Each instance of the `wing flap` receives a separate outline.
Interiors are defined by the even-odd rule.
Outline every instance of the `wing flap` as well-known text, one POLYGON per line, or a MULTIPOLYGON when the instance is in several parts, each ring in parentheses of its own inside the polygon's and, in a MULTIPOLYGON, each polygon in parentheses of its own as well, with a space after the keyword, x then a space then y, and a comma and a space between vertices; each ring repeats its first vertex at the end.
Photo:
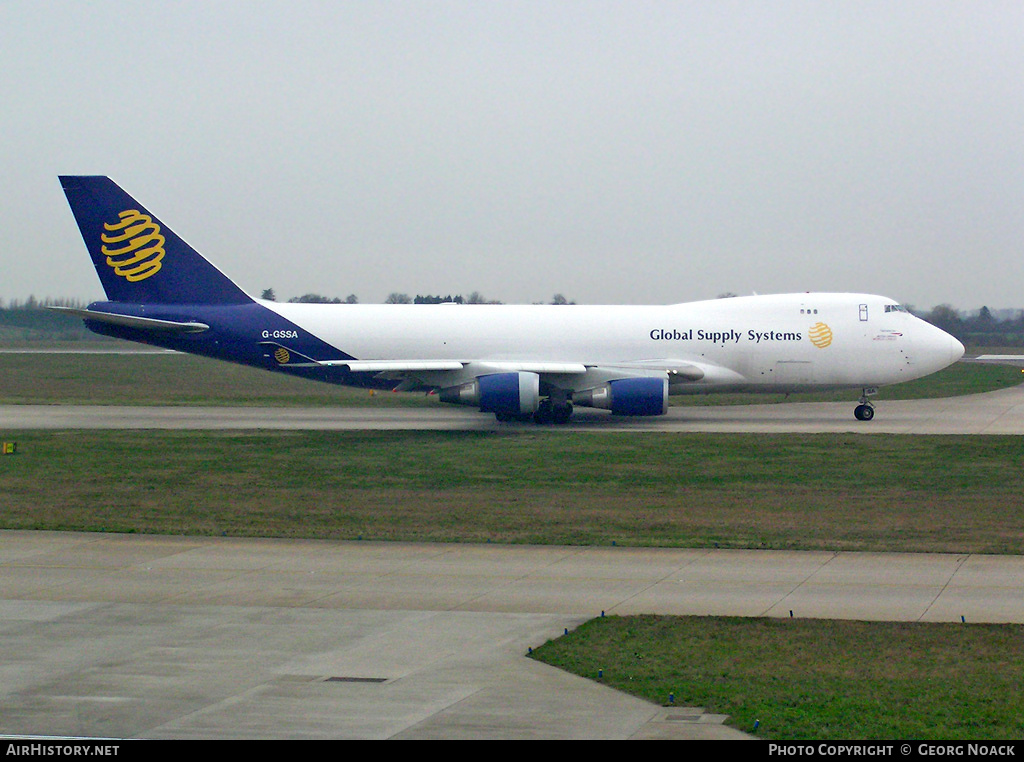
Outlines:
POLYGON ((478 364, 489 372, 512 372, 517 371, 553 375, 574 375, 585 374, 589 367, 583 363, 565 362, 525 361, 499 361, 495 362, 489 361, 482 361, 478 364))
POLYGON ((330 360, 318 362, 324 366, 345 366, 354 372, 396 372, 453 371, 463 369, 464 363, 459 361, 443 360, 330 360))
POLYGON ((401 373, 459 371, 470 366, 481 374, 518 371, 542 374, 585 374, 588 366, 579 363, 541 362, 523 361, 510 362, 410 359, 408 360, 331 360, 319 361, 322 366, 345 366, 354 372, 378 372, 401 373))

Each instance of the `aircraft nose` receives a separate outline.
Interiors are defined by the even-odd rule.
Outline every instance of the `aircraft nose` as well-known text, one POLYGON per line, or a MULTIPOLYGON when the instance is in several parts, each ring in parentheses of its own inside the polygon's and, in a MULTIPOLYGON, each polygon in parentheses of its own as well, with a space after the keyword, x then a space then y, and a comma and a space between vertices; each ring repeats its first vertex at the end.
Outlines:
POLYGON ((965 354, 965 347, 957 338, 940 329, 934 329, 938 332, 928 342, 932 356, 936 362, 941 363, 941 367, 946 367, 957 362, 965 354))
POLYGON ((964 355, 965 347, 961 342, 945 331, 931 324, 925 324, 922 332, 918 334, 918 343, 919 358, 922 369, 928 368, 927 373, 935 372, 955 363, 964 355))
POLYGON ((965 353, 965 348, 963 344, 953 336, 950 336, 950 353, 949 360, 950 364, 957 362, 965 353))

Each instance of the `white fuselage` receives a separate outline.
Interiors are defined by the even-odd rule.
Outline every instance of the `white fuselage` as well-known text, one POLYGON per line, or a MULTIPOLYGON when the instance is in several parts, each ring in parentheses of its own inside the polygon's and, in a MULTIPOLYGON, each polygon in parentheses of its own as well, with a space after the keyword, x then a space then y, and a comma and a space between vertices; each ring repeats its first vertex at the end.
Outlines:
MULTIPOLYGON (((700 379, 670 379, 672 394, 740 389, 791 390, 837 387, 875 387, 919 378, 946 367, 963 355, 963 346, 953 337, 910 314, 891 299, 873 295, 809 293, 803 294, 740 297, 664 306, 486 305, 323 305, 259 302, 330 345, 359 360, 455 360, 474 364, 467 374, 477 373, 489 363, 580 363, 607 377, 610 369, 623 368, 621 376, 661 373, 675 365, 701 369, 700 379)), ((549 376, 567 388, 583 388, 596 379, 549 376)))

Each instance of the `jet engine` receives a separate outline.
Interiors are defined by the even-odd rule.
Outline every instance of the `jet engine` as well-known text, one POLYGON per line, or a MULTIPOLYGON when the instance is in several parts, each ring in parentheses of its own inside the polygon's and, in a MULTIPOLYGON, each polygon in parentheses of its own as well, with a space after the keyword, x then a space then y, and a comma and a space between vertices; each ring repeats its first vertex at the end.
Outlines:
POLYGON ((482 412, 494 413, 500 417, 509 416, 530 416, 537 410, 540 398, 539 389, 539 375, 531 372, 507 372, 480 376, 469 382, 441 390, 439 396, 441 401, 451 403, 478 406, 482 412))
POLYGON ((573 394, 572 401, 576 405, 606 409, 617 415, 643 416, 664 415, 668 408, 668 378, 642 377, 615 380, 598 387, 573 394))

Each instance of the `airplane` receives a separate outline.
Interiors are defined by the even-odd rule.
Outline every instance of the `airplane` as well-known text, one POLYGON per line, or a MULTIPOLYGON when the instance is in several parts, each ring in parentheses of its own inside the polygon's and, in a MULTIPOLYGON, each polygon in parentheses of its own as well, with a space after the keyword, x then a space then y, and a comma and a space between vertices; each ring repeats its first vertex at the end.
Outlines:
POLYGON ((503 421, 568 422, 575 407, 600 408, 622 416, 655 416, 667 413, 670 395, 733 391, 784 393, 826 389, 862 390, 854 415, 863 422, 875 417, 869 397, 881 386, 923 377, 956 362, 965 352, 959 340, 915 316, 893 299, 865 294, 809 293, 736 297, 660 306, 600 305, 385 305, 282 303, 251 297, 114 182, 105 176, 60 176, 60 181, 108 300, 60 310, 83 318, 89 330, 105 335, 335 384, 437 393, 441 401, 474 407, 503 421))

